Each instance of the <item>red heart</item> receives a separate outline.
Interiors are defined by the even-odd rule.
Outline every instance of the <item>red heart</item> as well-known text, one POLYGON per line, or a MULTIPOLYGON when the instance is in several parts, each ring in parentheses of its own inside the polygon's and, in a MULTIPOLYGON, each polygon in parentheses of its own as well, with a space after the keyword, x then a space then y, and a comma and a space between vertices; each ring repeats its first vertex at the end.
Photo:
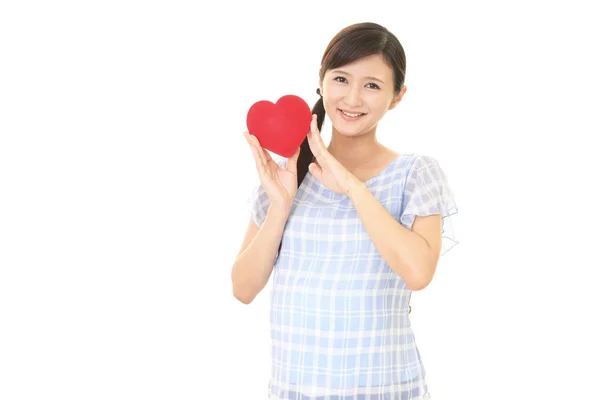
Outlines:
POLYGON ((269 101, 264 100, 254 103, 250 108, 247 115, 247 122, 248 132, 257 137, 262 147, 286 158, 288 158, 293 155, 309 132, 312 118, 312 113, 307 103, 300 97, 293 95, 284 95, 274 104, 269 101))

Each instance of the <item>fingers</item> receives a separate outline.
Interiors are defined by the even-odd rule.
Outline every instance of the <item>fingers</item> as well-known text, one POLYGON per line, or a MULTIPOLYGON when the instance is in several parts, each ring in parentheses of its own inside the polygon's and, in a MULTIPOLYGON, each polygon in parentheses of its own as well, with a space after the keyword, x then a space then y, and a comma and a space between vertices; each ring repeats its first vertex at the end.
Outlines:
POLYGON ((244 132, 244 136, 245 136, 249 144, 252 148, 253 154, 256 152, 255 158, 257 155, 260 159, 263 168, 267 168, 267 164, 268 160, 271 160, 271 156, 268 154, 264 154, 266 153, 260 144, 256 136, 252 135, 247 132, 244 132))
POLYGON ((278 190, 274 184, 274 178, 271 170, 269 167, 267 160, 272 160, 271 156, 261 146, 256 137, 244 131, 244 136, 251 148, 256 167, 261 184, 268 193, 273 193, 278 190))
POLYGON ((313 135, 314 128, 313 126, 315 122, 315 121, 314 114, 310 125, 310 130, 308 134, 307 135, 307 142, 308 140, 309 147, 314 156, 317 157, 317 151, 316 146, 312 143, 314 142, 313 135))
POLYGON ((261 157, 262 150, 259 149, 254 141, 256 139, 255 137, 253 141, 253 136, 244 131, 244 135, 251 149, 257 170, 262 179, 266 175, 267 169, 267 164, 264 158, 265 157, 261 157))
POLYGON ((286 169, 294 174, 297 174, 297 162, 300 152, 301 147, 299 146, 296 150, 294 154, 289 158, 288 157, 288 161, 286 164, 286 169))
POLYGON ((315 114, 311 123, 311 133, 313 134, 313 138, 319 149, 319 150, 323 151, 327 151, 327 149, 324 143, 319 130, 318 127, 317 121, 317 117, 315 114))
POLYGON ((311 129, 308 135, 308 141, 310 149, 314 156, 318 159, 324 157, 327 151, 320 135, 317 124, 317 120, 316 115, 313 114, 313 117, 310 125, 311 129))
POLYGON ((256 148, 261 158, 263 164, 266 169, 267 163, 267 158, 263 149, 258 140, 255 136, 251 135, 253 141, 256 148))
POLYGON ((322 180, 322 170, 317 164, 313 162, 314 163, 309 164, 309 170, 318 180, 322 180))

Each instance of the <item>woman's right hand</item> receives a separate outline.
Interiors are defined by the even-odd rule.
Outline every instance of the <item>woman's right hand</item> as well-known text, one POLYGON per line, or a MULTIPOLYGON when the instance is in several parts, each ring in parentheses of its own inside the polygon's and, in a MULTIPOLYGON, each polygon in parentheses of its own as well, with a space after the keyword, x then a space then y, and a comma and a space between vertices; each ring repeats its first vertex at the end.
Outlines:
POLYGON ((296 194, 298 186, 297 181, 297 161, 300 151, 300 146, 296 151, 287 161, 286 168, 282 168, 278 163, 273 160, 268 151, 264 150, 255 136, 244 131, 244 136, 251 148, 261 183, 270 200, 272 205, 286 212, 290 211, 293 204, 293 200, 296 194))

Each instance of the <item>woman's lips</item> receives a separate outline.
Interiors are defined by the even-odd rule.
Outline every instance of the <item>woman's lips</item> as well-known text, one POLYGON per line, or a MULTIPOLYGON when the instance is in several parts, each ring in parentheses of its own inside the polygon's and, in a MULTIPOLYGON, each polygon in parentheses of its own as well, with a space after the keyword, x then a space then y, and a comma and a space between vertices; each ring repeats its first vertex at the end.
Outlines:
MULTIPOLYGON (((342 110, 338 109, 338 111, 342 118, 347 121, 351 121, 351 122, 359 120, 361 118, 367 114, 365 113, 360 113, 360 115, 356 116, 352 116, 348 115, 342 110)), ((354 115, 359 113, 349 113, 354 115)))

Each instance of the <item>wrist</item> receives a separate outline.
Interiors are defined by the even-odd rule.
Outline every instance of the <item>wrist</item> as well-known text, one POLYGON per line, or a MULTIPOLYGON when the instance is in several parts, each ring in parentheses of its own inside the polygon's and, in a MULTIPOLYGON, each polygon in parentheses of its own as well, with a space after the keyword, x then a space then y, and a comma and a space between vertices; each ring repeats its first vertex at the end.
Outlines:
POLYGON ((366 185, 364 183, 354 176, 351 176, 348 183, 346 194, 353 201, 357 193, 364 188, 366 188, 366 185))
POLYGON ((271 217, 271 219, 273 219, 285 222, 287 219, 291 211, 291 208, 280 206, 270 205, 267 211, 267 217, 271 217))

